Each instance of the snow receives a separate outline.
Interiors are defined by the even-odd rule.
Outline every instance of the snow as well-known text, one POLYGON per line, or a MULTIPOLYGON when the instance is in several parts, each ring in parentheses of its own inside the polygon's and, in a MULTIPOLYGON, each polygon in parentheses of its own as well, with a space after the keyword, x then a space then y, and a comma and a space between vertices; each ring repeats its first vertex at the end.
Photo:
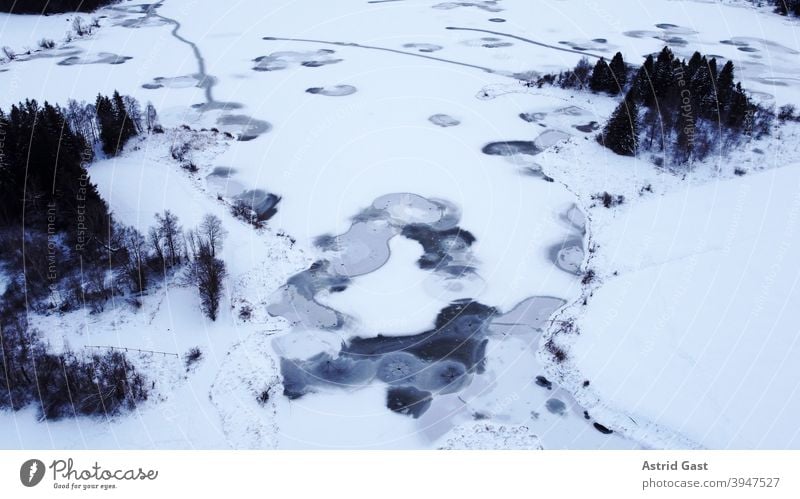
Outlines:
MULTIPOLYGON (((58 44, 62 43, 67 34, 72 32, 72 24, 75 14, 59 14, 44 16, 37 16, 0 13, 0 32, 2 36, 1 46, 10 48, 16 55, 39 49, 38 44, 40 40, 45 39, 52 40, 58 44)), ((88 16, 78 14, 82 19, 89 20, 88 16)))
POLYGON ((577 325, 581 332, 571 347, 577 367, 592 383, 594 394, 616 410, 666 426, 709 448, 770 449, 797 448, 800 438, 792 422, 800 406, 795 384, 800 372, 794 359, 800 353, 796 309, 791 305, 800 299, 799 272, 792 256, 800 247, 798 220, 800 209, 800 166, 794 165, 733 179, 717 181, 644 201, 620 212, 614 224, 597 232, 596 240, 608 257, 601 267, 620 274, 609 278, 595 291, 577 325))
MULTIPOLYGON (((647 161, 615 157, 591 140, 590 122, 602 123, 616 105, 612 98, 521 85, 514 75, 558 72, 573 66, 584 54, 611 57, 619 49, 630 63, 662 48, 667 35, 682 58, 697 50, 733 60, 746 87, 763 103, 800 103, 797 26, 787 19, 737 4, 655 0, 646 3, 502 0, 489 9, 452 3, 438 8, 424 0, 366 4, 362 0, 211 3, 167 0, 145 8, 127 4, 101 10, 101 28, 89 37, 0 66, 0 107, 28 98, 63 103, 117 90, 155 104, 167 133, 133 140, 121 156, 92 164, 90 176, 120 222, 145 230, 167 208, 189 229, 209 212, 219 217, 230 234, 221 255, 230 271, 219 319, 213 323, 200 316, 196 292, 176 275, 143 298, 140 310, 123 299, 109 303, 104 312, 33 317, 53 350, 97 345, 161 351, 178 355, 128 354, 155 384, 152 398, 134 413, 108 421, 82 420, 37 423, 31 410, 0 414, 0 423, 16 429, 0 435, 0 448, 480 448, 799 447, 800 439, 789 417, 797 410, 793 303, 797 302, 790 256, 796 251, 797 183, 797 131, 789 127, 769 141, 722 155, 683 176, 660 170, 647 161), (417 420, 386 410, 386 386, 379 383, 345 389, 327 387, 294 401, 281 395, 279 360, 336 352, 351 335, 407 335, 430 329, 438 311, 455 299, 469 297, 505 313, 534 295, 570 303, 555 319, 575 321, 581 335, 564 335, 513 325, 490 337, 485 371, 460 393, 437 396, 428 412, 417 420), (268 314, 280 287, 322 255, 314 238, 346 233, 356 215, 390 193, 410 193, 455 204, 461 212, 460 227, 473 233, 477 277, 460 287, 416 266, 422 246, 401 236, 389 240, 390 259, 378 270, 355 277, 343 292, 319 294, 319 302, 353 319, 344 332, 290 326, 288 319, 268 314), (228 206, 237 195, 256 188, 282 197, 276 216, 258 231, 230 215, 228 206), (522 141, 539 154, 491 155, 481 152, 487 144, 522 141), (170 146, 187 142, 197 172, 184 171, 170 155, 170 146), (591 202, 591 195, 605 191, 626 196, 626 203, 610 211, 591 202), (566 364, 555 363, 543 345, 552 337, 569 351, 566 364), (187 371, 182 355, 197 345, 204 357, 187 371), (580 272, 591 267, 598 280, 582 286, 580 272), (349 89, 335 96, 307 92, 312 88, 349 89), (552 390, 534 383, 539 374, 554 382, 552 390), (595 421, 615 430, 606 436, 591 426, 595 421), (746 176, 733 178, 733 168, 745 168, 746 176), (209 131, 213 126, 245 141, 209 131), (578 244, 558 254, 565 240, 578 244)), ((1 45, 22 48, 63 31, 69 16, 0 16, 1 45)))

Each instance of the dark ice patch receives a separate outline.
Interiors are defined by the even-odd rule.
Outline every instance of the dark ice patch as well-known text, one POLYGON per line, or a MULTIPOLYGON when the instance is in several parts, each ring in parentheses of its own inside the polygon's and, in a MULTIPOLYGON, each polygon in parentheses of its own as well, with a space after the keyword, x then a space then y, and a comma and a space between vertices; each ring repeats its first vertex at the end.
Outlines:
POLYGON ((468 231, 457 227, 445 230, 437 230, 425 224, 409 224, 403 228, 401 233, 404 237, 418 242, 422 245, 424 252, 418 261, 419 268, 427 270, 441 268, 468 258, 461 258, 475 241, 475 236, 468 231))
POLYGON ((442 10, 449 10, 462 7, 474 7, 489 12, 500 12, 505 10, 497 4, 499 4, 498 0, 479 0, 475 1, 466 1, 446 2, 438 4, 432 6, 432 8, 442 10))
POLYGON ((321 354, 312 358, 307 361, 310 375, 319 381, 332 384, 339 385, 342 387, 357 386, 363 385, 371 380, 375 373, 374 363, 367 360, 355 360, 352 358, 344 356, 333 358, 326 354, 321 354))
POLYGON ((330 96, 334 97, 347 96, 354 94, 358 90, 353 85, 334 85, 333 86, 319 87, 313 87, 306 89, 307 93, 318 95, 330 96))
POLYGON ((227 128, 231 131, 237 134, 237 140, 242 141, 248 141, 253 140, 261 135, 270 131, 272 126, 269 122, 253 118, 249 116, 245 115, 224 114, 217 119, 217 123, 222 128, 227 128))
POLYGON ((57 65, 66 66, 98 64, 120 65, 133 58, 132 57, 119 55, 111 53, 101 52, 82 56, 74 56, 68 57, 59 62, 57 65))
POLYGON ((388 390, 387 395, 387 407, 394 412, 401 414, 410 416, 416 419, 425 413, 430 407, 433 395, 429 392, 419 390, 413 387, 393 387, 388 390))
POLYGON ((296 51, 287 51, 275 52, 266 56, 261 56, 254 59, 255 64, 252 70, 264 72, 283 70, 295 66, 315 68, 338 63, 344 60, 334 57, 335 51, 330 49, 319 49, 321 50, 300 52, 296 51))
POLYGON ((454 393, 462 390, 469 381, 469 374, 465 365, 459 362, 451 361, 436 362, 419 374, 416 385, 422 388, 440 394, 454 393))
POLYGON ((538 375, 535 379, 535 383, 539 386, 545 388, 549 390, 552 390, 553 385, 551 381, 550 381, 546 378, 544 376, 538 375))
POLYGON ((565 403, 558 399, 552 398, 547 400, 545 405, 548 412, 558 415, 562 415, 566 413, 567 408, 565 403))
POLYGON ((542 120, 546 117, 546 113, 540 112, 532 112, 528 113, 520 113, 519 116, 522 120, 531 123, 538 122, 542 120))
POLYGON ((419 52, 426 53, 432 53, 443 49, 443 47, 439 45, 427 43, 407 43, 403 44, 403 48, 411 49, 415 49, 419 52))
POLYGON ((376 378, 388 384, 415 384, 417 375, 423 371, 425 364, 419 359, 413 355, 405 352, 395 352, 384 355, 378 362, 376 378))
POLYGON ((482 152, 487 155, 506 156, 511 156, 521 154, 534 156, 542 151, 537 147, 533 141, 525 141, 515 140, 511 141, 492 142, 483 147, 482 152))
POLYGON ((599 124, 595 121, 591 121, 587 124, 583 125, 573 125, 574 128, 584 133, 592 133, 600 128, 599 124))

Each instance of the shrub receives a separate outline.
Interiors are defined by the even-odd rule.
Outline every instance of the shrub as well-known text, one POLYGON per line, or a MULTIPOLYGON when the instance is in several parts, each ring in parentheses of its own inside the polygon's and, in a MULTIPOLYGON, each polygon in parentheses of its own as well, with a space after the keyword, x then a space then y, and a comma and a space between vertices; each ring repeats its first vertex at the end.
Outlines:
POLYGON ((266 388, 261 392, 257 398, 257 400, 260 405, 264 405, 269 401, 270 397, 270 388, 266 388))
POLYGON ((193 347, 186 353, 184 357, 187 370, 193 365, 202 359, 202 353, 199 347, 193 347))
POLYGON ((238 315, 239 319, 245 322, 249 321, 252 317, 252 315, 253 311, 251 306, 249 305, 245 305, 240 308, 238 315))
POLYGON ((55 42, 51 39, 42 38, 38 43, 38 46, 43 49, 51 49, 55 47, 55 42))

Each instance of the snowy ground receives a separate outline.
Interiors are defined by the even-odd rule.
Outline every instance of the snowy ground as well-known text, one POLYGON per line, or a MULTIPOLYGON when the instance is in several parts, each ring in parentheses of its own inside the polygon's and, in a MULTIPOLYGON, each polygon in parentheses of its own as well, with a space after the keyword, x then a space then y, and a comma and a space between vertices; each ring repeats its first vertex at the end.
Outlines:
MULTIPOLYGON (((0 414, 0 424, 17 428, 0 436, 0 447, 471 448, 798 447, 798 436, 777 441, 799 399, 786 382, 798 376, 795 364, 779 362, 796 352, 788 309, 769 309, 791 302, 794 280, 788 257, 798 241, 789 229, 797 176, 795 167, 755 174, 756 169, 797 160, 795 134, 779 144, 723 158, 684 181, 643 161, 620 160, 595 145, 588 124, 603 121, 616 104, 612 99, 551 89, 526 89, 514 76, 565 70, 584 55, 610 57, 619 49, 631 62, 670 43, 681 57, 696 50, 733 59, 747 85, 762 102, 800 102, 799 43, 791 20, 737 5, 659 0, 645 3, 567 1, 543 4, 516 0, 445 2, 412 0, 373 4, 362 0, 207 3, 168 0, 147 6, 128 2, 100 11, 102 29, 50 55, 0 65, 0 107, 29 97, 63 103, 117 90, 155 104, 166 127, 217 128, 231 133, 175 131, 135 143, 122 157, 93 164, 89 172, 118 219, 144 230, 164 208, 175 212, 187 229, 207 213, 219 215, 230 234, 222 256, 230 268, 222 314, 215 324, 200 317, 195 292, 176 280, 150 294, 138 312, 122 300, 100 314, 41 317, 36 322, 55 348, 103 345, 164 351, 179 357, 131 354, 156 383, 156 395, 136 413, 110 421, 79 420, 37 424, 31 411, 0 414), (388 411, 382 384, 324 389, 293 401, 281 396, 280 352, 306 358, 322 351, 336 352, 350 336, 417 333, 430 328, 438 312, 454 298, 472 298, 506 313, 531 296, 557 297, 571 304, 557 318, 574 317, 582 335, 557 338, 571 352, 567 364, 555 364, 545 351, 541 331, 517 327, 489 337, 485 374, 475 375, 465 391, 439 396, 418 420, 388 411), (477 236, 472 249, 479 284, 446 292, 433 274, 417 267, 421 245, 399 236, 389 240, 390 259, 377 270, 355 277, 345 292, 320 292, 318 302, 353 319, 340 331, 298 327, 267 313, 282 285, 325 253, 312 243, 319 236, 345 234, 356 216, 381 196, 406 192, 451 203, 460 209, 459 226, 477 236), (226 202, 255 189, 282 196, 277 214, 261 232, 229 216, 226 202), (184 171, 169 157, 169 145, 189 140, 198 173, 184 171), (625 195, 631 202, 615 212, 591 206, 590 195, 604 190, 625 195), (181 356, 196 345, 205 353, 202 361, 187 372, 181 356), (588 289, 571 269, 590 266, 600 275, 588 289), (588 241, 574 225, 575 204, 588 215, 588 241), (575 244, 557 267, 554 257, 565 240, 575 244), (246 304, 254 316, 245 322, 237 314, 246 304), (739 164, 753 173, 730 179, 739 164), (639 190, 649 183, 655 192, 639 199, 639 190), (611 436, 598 431, 593 422, 615 429, 611 436), (675 392, 675 400, 663 400, 664 385, 675 392), (265 389, 271 395, 265 404, 255 400, 265 389), (588 247, 596 249, 587 263, 581 258, 588 247), (522 152, 504 157, 512 142, 522 152), (537 383, 536 375, 561 383, 537 383)), ((9 16, 0 19, 0 33, 22 46, 30 29, 9 16)))

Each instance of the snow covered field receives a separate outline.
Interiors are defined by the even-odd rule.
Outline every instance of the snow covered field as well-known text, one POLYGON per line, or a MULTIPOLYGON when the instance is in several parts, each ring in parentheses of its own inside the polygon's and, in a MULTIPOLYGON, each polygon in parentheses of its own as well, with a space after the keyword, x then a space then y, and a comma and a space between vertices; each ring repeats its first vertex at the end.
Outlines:
MULTIPOLYGON (((122 156, 93 163, 89 173, 118 220, 144 231, 165 208, 174 212, 187 229, 209 212, 219 216, 230 234, 221 256, 229 267, 224 306, 216 323, 201 317, 195 291, 175 280, 148 294, 138 311, 125 300, 109 303, 104 311, 33 318, 53 349, 109 346, 165 352, 176 356, 128 353, 154 383, 154 396, 134 413, 106 421, 82 419, 37 423, 33 411, 0 412, 0 448, 626 448, 673 447, 799 448, 800 438, 790 418, 799 410, 796 284, 797 217, 800 173, 795 129, 787 129, 779 145, 757 144, 702 165, 685 180, 641 160, 620 159, 594 143, 591 122, 604 122, 617 103, 612 98, 551 88, 527 89, 518 78, 569 69, 583 56, 609 58, 619 50, 632 62, 669 44, 683 58, 697 50, 735 61, 739 76, 760 103, 800 103, 800 45, 795 22, 748 6, 707 2, 655 0, 650 2, 483 0, 471 2, 339 0, 205 2, 166 0, 152 4, 124 3, 98 11, 101 29, 43 55, 0 64, 0 108, 28 98, 64 103, 118 90, 156 106, 168 133, 133 140, 122 156), (312 371, 314 357, 345 359, 344 345, 356 338, 411 337, 432 329, 441 310, 464 298, 495 309, 467 339, 486 340, 482 366, 470 371, 458 389, 436 389, 417 418, 387 409, 387 395, 395 385, 374 373, 334 383, 315 372, 310 391, 295 399, 284 396, 283 358, 312 371), (230 215, 226 204, 254 193, 279 195, 278 213, 258 231, 230 215), (411 224, 453 223, 458 236, 427 241, 403 232, 411 224), (625 195, 629 202, 614 211, 592 205, 590 195, 605 191, 625 195), (169 154, 175 143, 188 143, 197 172, 182 170, 169 154), (187 370, 181 357, 193 346, 203 350, 202 361, 187 370), (314 272, 313 261, 349 264, 349 271, 314 272), (569 354, 566 362, 556 362, 546 344, 551 338, 569 354), (570 320, 581 334, 559 334, 559 324, 570 320), (418 263, 432 254, 443 258, 431 270, 418 263), (597 274, 595 282, 581 283, 588 268, 597 274), (406 201, 378 205, 394 194, 406 201), (345 279, 342 289, 326 280, 345 279)), ((0 45, 22 47, 68 23, 60 15, 43 18, 0 16, 0 45)), ((436 372, 448 359, 425 357, 422 372, 436 372)), ((381 366, 383 351, 364 361, 381 366)))

